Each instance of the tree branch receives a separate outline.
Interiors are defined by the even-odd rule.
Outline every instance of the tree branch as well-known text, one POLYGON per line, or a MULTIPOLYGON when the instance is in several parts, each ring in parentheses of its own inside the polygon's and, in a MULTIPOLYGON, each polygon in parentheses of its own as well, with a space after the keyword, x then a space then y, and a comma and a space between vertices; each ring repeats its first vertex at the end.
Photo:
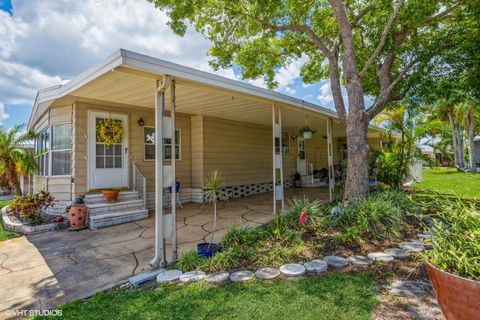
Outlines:
POLYGON ((424 23, 427 24, 434 22, 439 19, 446 17, 446 16, 459 8, 463 3, 463 1, 458 1, 456 4, 445 10, 439 13, 424 20, 424 23))
POLYGON ((383 108, 390 100, 390 95, 395 86, 403 79, 405 75, 419 60, 414 58, 403 68, 399 74, 388 86, 383 88, 379 96, 371 107, 368 108, 366 112, 369 119, 374 118, 383 108))
POLYGON ((333 57, 333 61, 329 61, 329 72, 332 95, 339 119, 345 127, 347 123, 347 112, 345 106, 344 99, 342 95, 341 90, 340 73, 338 69, 338 53, 333 57))
POLYGON ((378 45, 366 63, 359 75, 362 79, 366 73, 371 66, 377 58, 384 46, 389 33, 394 23, 394 22, 398 16, 399 12, 405 1, 406 0, 400 0, 395 8, 386 25, 383 31, 378 45))

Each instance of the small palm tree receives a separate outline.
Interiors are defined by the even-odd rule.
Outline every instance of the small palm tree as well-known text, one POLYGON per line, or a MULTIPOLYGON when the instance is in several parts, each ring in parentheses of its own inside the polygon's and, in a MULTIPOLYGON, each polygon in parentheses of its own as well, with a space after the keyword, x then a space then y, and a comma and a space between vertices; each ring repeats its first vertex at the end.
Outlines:
POLYGON ((0 129, 0 162, 4 170, 5 177, 12 189, 14 189, 17 195, 21 195, 21 191, 19 179, 19 173, 29 174, 33 172, 34 164, 34 158, 32 153, 22 147, 22 144, 34 138, 34 134, 31 132, 22 133, 21 130, 24 125, 18 125, 8 130, 0 129))
POLYGON ((223 189, 225 185, 225 180, 220 171, 218 169, 210 171, 207 177, 205 185, 206 193, 206 199, 209 203, 213 203, 214 209, 214 221, 210 244, 213 243, 214 234, 216 230, 217 218, 217 200, 224 200, 228 199, 228 195, 223 189))

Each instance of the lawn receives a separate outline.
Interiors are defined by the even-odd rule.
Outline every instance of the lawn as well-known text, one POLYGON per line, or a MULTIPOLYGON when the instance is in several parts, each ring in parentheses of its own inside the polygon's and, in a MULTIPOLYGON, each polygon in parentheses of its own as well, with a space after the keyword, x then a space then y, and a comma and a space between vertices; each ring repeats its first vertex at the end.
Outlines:
POLYGON ((146 288, 135 290, 120 290, 116 292, 99 293, 86 301, 76 301, 62 307, 62 319, 254 319, 350 319, 371 319, 377 300, 375 293, 373 279, 366 273, 351 274, 336 272, 320 277, 312 277, 290 281, 284 280, 265 281, 255 280, 242 284, 228 284, 221 286, 209 286, 203 283, 194 283, 183 286, 177 285, 163 285, 154 289, 146 288))
MULTIPOLYGON (((18 235, 17 233, 4 230, 3 228, 3 224, 1 222, 0 225, 0 241, 4 241, 9 239, 17 237, 18 235)), ((9 204, 13 201, 10 200, 6 200, 4 201, 0 201, 0 209, 9 204)), ((0 212, 0 216, 1 218, 1 214, 0 212)))
POLYGON ((433 169, 423 169, 423 181, 414 185, 414 189, 421 190, 432 191, 444 194, 452 194, 467 198, 480 198, 480 174, 476 173, 460 172, 453 168, 446 169, 440 168, 433 169))

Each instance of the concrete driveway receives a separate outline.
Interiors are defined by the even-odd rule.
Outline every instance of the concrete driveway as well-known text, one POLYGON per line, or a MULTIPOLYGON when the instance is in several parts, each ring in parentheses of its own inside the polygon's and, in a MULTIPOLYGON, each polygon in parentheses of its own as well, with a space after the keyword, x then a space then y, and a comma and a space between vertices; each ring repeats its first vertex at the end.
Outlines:
MULTIPOLYGON (((67 302, 88 297, 99 291, 104 290, 121 283, 131 276, 150 269, 148 263, 154 254, 154 219, 152 214, 148 219, 92 231, 88 230, 73 232, 66 230, 16 238, 0 243, 0 318, 11 318, 14 310, 50 309, 67 302)), ((266 223, 272 218, 271 193, 223 202, 219 207, 218 229, 213 240, 218 241, 223 235, 230 224, 245 224, 256 226, 266 223)), ((208 205, 188 204, 182 209, 178 209, 177 230, 179 253, 196 249, 196 244, 210 239, 213 222, 212 208, 208 205)), ((297 189, 289 189, 286 195, 292 197, 304 193, 297 189)), ((304 190, 308 197, 309 192, 317 198, 320 194, 318 190, 304 190)))

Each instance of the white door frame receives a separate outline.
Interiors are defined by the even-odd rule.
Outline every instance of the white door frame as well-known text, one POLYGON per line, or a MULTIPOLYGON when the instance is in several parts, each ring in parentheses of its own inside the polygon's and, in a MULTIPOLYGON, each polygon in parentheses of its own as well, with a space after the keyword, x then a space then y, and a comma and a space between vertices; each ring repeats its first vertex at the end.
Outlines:
POLYGON ((297 170, 300 175, 306 175, 307 173, 307 156, 306 139, 298 137, 297 138, 297 170), (303 142, 304 159, 302 161, 300 158, 300 144, 302 140, 303 142))
POLYGON ((123 123, 124 132, 122 150, 123 155, 122 160, 123 180, 119 183, 119 187, 129 187, 129 161, 128 157, 129 139, 129 118, 127 113, 122 113, 92 110, 88 110, 87 143, 87 190, 100 189, 100 188, 94 185, 92 176, 94 171, 96 168, 95 162, 96 148, 95 138, 96 122, 96 117, 106 118, 111 117, 121 119, 123 123))

